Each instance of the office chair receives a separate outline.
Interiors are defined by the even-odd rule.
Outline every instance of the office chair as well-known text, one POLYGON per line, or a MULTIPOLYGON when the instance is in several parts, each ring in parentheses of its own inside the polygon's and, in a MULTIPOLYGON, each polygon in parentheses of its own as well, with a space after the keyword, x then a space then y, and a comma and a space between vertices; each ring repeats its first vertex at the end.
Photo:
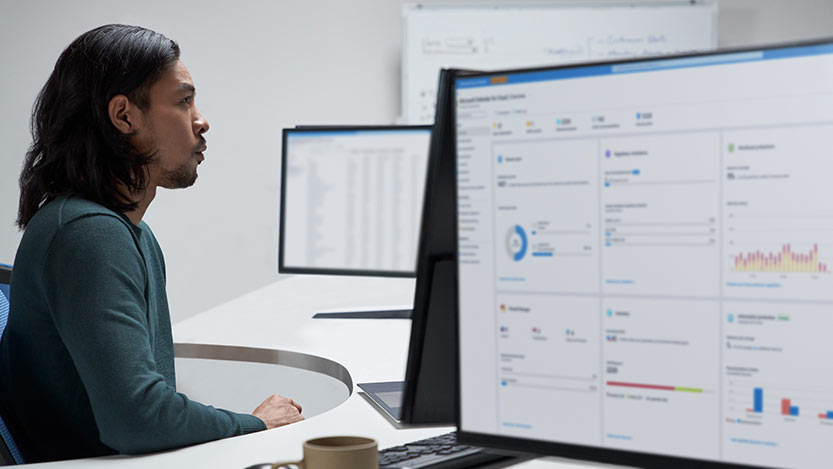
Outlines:
MULTIPOLYGON (((11 276, 12 266, 6 264, 0 263, 0 292, 4 295, 6 300, 8 301, 9 297, 10 280, 11 276)), ((2 322, 2 328, 0 328, 0 333, 1 335, 4 328, 6 323, 5 317, 2 322)))
MULTIPOLYGON (((0 466, 22 464, 26 463, 3 419, 0 416, 0 438, 3 442, 0 445, 0 466)), ((11 277, 12 266, 4 264, 0 264, 0 340, 6 327, 9 311, 9 285, 11 277)))

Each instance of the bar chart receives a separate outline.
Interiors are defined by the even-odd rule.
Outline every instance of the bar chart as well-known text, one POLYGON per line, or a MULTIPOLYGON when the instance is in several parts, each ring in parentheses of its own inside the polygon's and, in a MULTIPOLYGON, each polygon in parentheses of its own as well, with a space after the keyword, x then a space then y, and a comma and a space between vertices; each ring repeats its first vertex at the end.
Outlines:
MULTIPOLYGON (((764 412, 764 392, 763 388, 757 387, 753 389, 753 408, 747 410, 747 412, 761 414, 764 412)), ((781 398, 781 415, 788 416, 799 416, 799 407, 792 404, 792 400, 788 398, 781 398)))
POLYGON ((758 295, 770 298, 801 298, 817 300, 833 300, 833 266, 830 255, 833 251, 833 210, 810 209, 796 212, 749 210, 737 207, 726 215, 726 235, 724 265, 724 293, 730 295, 747 295, 751 289, 758 295))
MULTIPOLYGON (((806 388, 808 389, 777 389, 770 391, 761 386, 754 386, 751 390, 732 382, 733 391, 729 395, 746 395, 745 400, 751 399, 752 406, 745 409, 746 413, 751 416, 762 416, 766 415, 793 418, 803 417, 809 419, 833 420, 833 409, 833 400, 828 390, 806 388), (801 410, 804 408, 813 409, 812 412, 801 410)), ((730 405, 729 410, 733 410, 730 405)))
POLYGON ((734 272, 762 272, 795 273, 799 272, 808 273, 830 273, 826 264, 819 261, 819 249, 818 244, 814 244, 808 252, 794 252, 791 244, 784 244, 779 252, 767 252, 757 251, 734 255, 734 272))

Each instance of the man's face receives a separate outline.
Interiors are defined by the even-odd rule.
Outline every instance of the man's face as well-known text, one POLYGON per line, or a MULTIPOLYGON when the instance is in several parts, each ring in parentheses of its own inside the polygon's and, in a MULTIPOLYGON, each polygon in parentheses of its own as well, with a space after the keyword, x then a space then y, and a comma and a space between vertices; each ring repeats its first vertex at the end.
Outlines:
POLYGON ((203 151, 207 148, 203 134, 209 130, 209 124, 199 112, 195 104, 195 90, 192 78, 184 65, 178 60, 149 90, 149 107, 141 113, 141 120, 139 128, 131 138, 136 149, 142 153, 151 152, 155 153, 154 159, 148 167, 149 173, 149 185, 165 187, 170 189, 183 188, 193 185, 197 177, 197 167, 204 159, 203 151))

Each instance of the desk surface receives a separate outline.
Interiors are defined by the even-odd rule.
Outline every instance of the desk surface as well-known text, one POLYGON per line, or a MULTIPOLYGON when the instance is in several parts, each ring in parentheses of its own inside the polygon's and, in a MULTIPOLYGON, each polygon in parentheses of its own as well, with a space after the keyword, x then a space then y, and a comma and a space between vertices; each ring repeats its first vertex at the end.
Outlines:
MULTIPOLYGON (((197 343, 267 348, 312 354, 338 362, 349 370, 353 383, 403 380, 409 340, 410 320, 312 319, 313 313, 328 310, 398 307, 410 307, 414 285, 413 279, 381 279, 353 277, 297 276, 270 285, 174 325, 174 341, 178 343, 197 343)), ((145 467, 172 468, 177 467, 223 468, 243 468, 256 463, 300 458, 302 441, 315 437, 347 434, 373 437, 384 448, 451 431, 453 427, 437 427, 401 430, 394 428, 354 391, 345 402, 333 409, 299 423, 275 429, 145 456, 120 456, 42 464, 33 466, 74 468, 116 467, 120 468, 145 467)), ((587 468, 580 464, 553 462, 548 468, 587 468)), ((303 404, 304 396, 289 396, 303 404)))

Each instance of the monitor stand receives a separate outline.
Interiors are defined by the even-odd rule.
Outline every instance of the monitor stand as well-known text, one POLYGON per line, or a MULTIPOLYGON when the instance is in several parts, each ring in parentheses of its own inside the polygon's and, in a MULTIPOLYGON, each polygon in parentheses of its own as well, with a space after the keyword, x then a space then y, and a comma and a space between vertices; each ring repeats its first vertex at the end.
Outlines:
POLYGON ((319 319, 411 319, 412 313, 412 309, 399 309, 397 310, 378 310, 356 311, 326 312, 320 312, 315 314, 312 318, 319 319))

